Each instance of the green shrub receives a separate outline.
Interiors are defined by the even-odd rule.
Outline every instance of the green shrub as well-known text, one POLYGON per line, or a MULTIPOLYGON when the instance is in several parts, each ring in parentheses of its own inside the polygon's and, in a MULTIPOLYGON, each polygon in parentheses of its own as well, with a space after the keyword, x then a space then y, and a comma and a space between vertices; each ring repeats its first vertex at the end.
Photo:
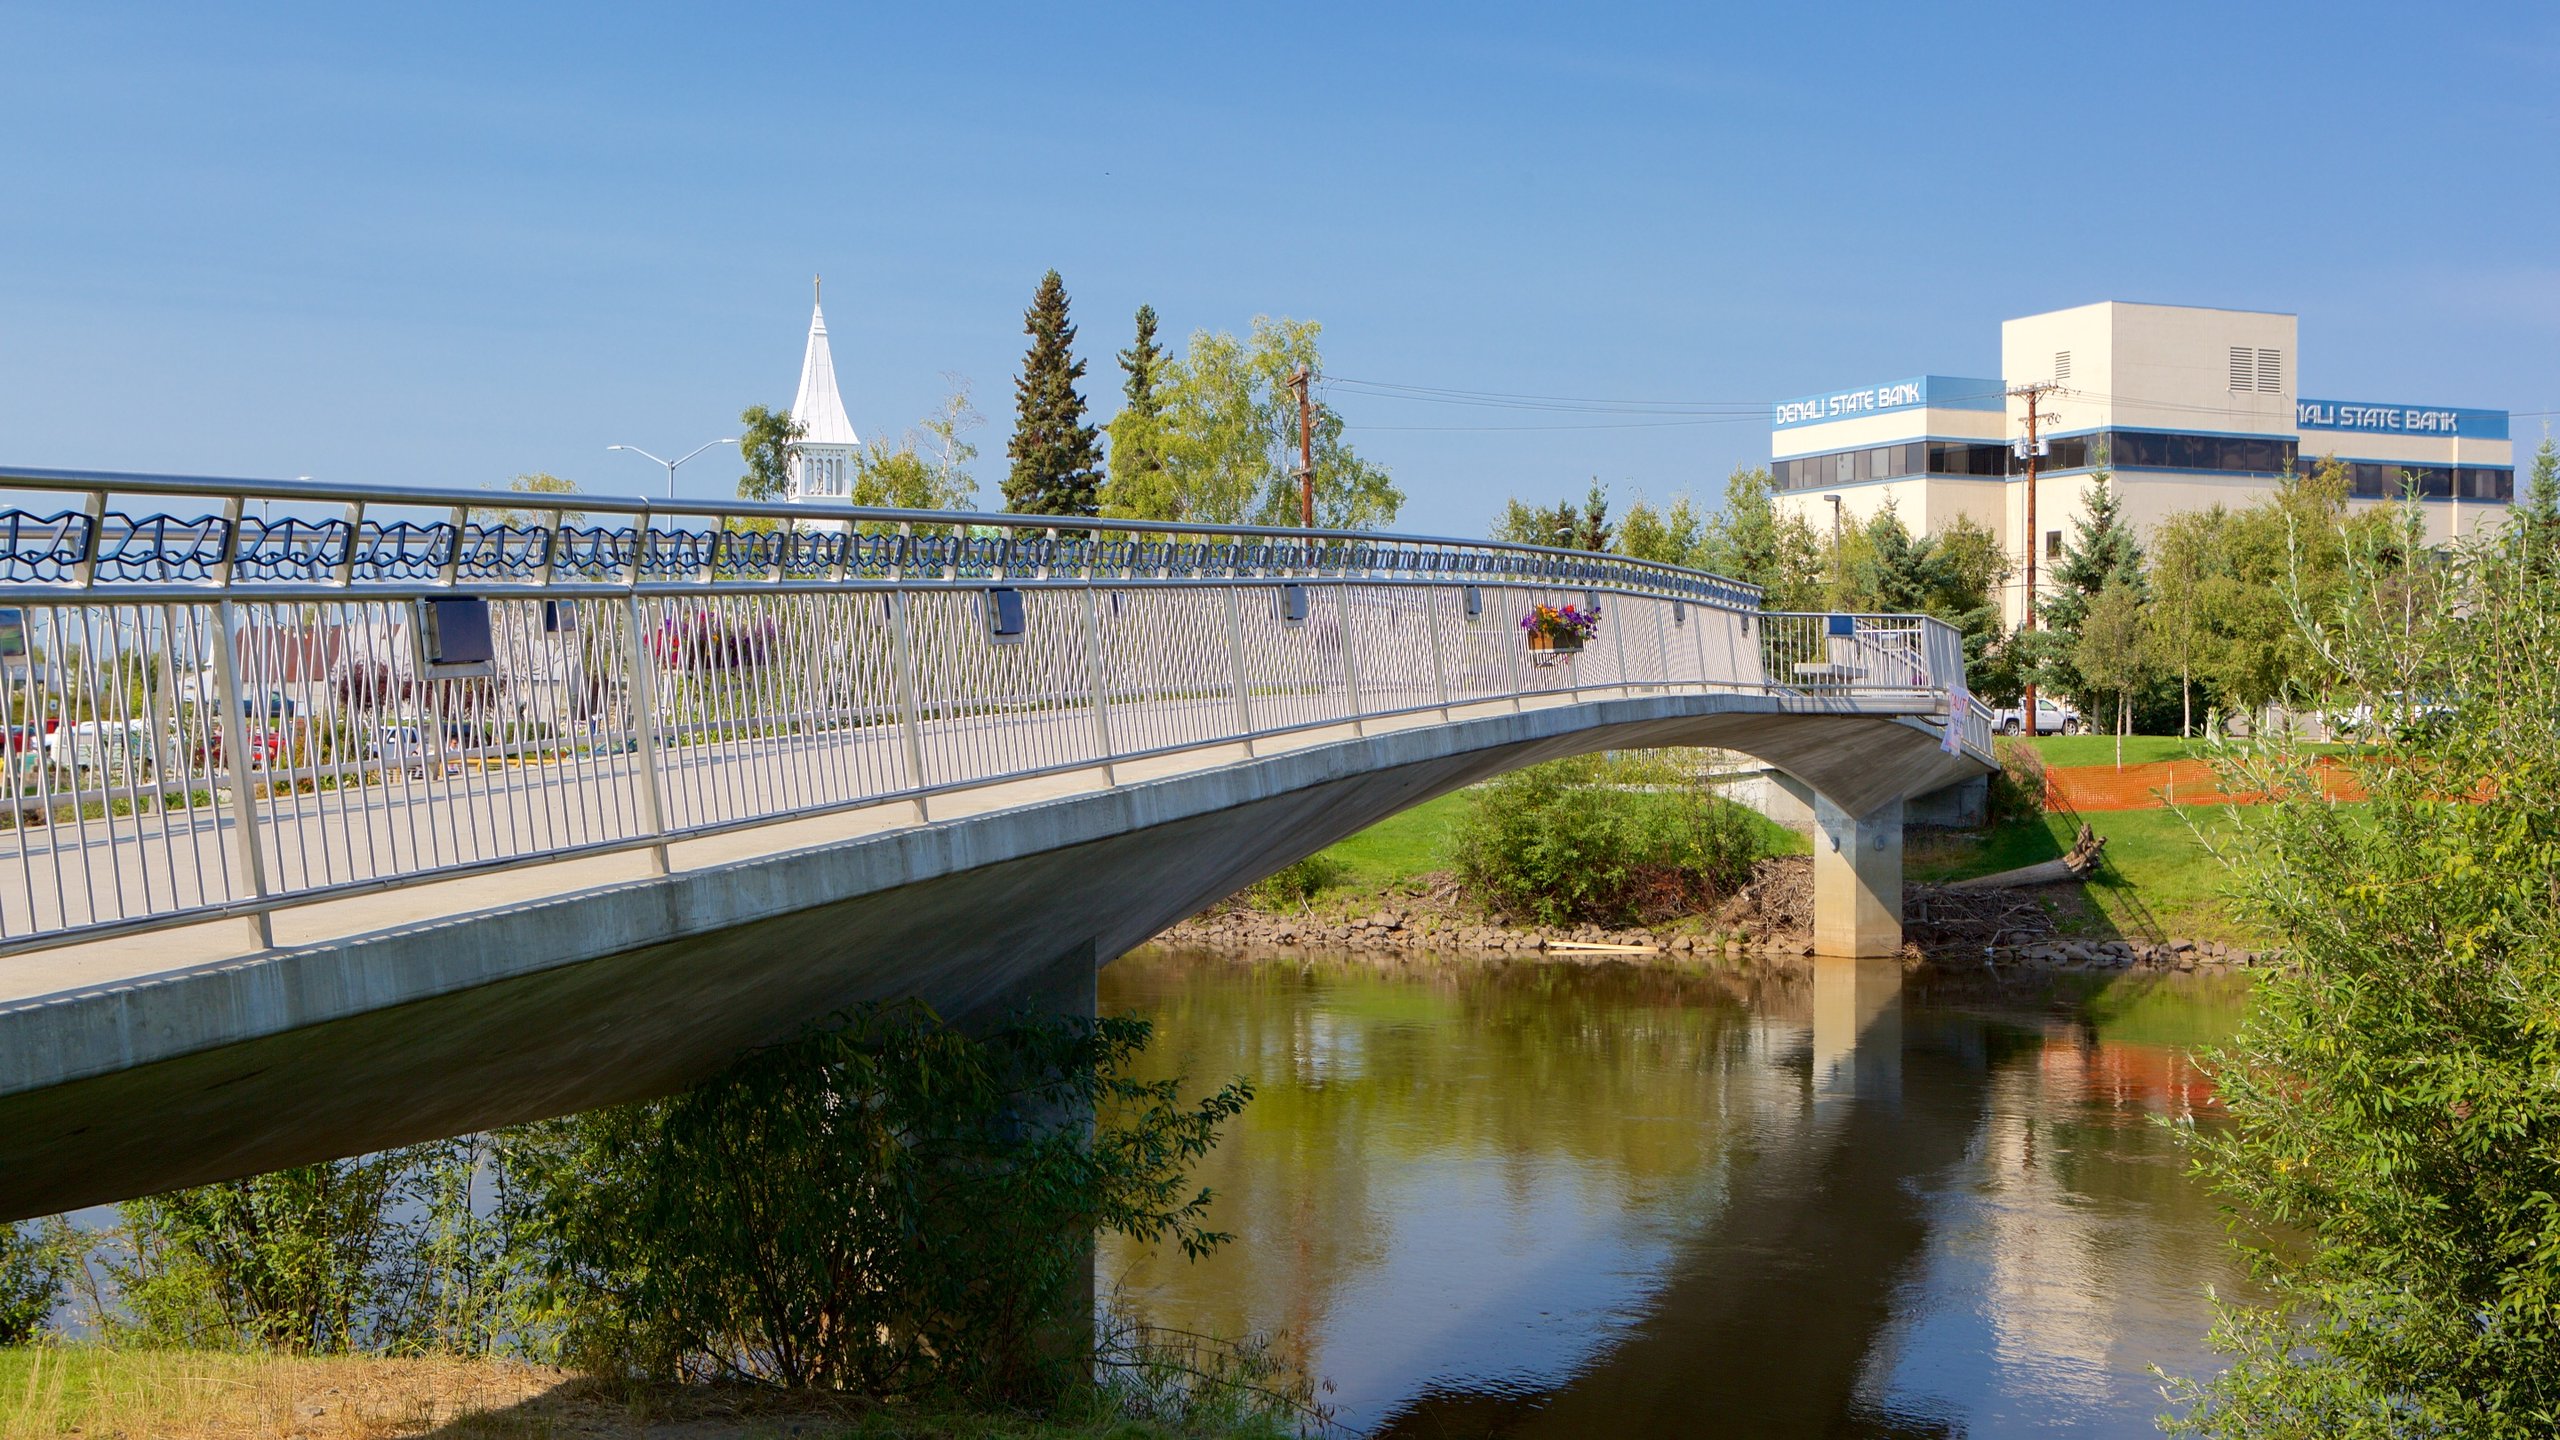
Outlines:
POLYGON ((2231 808, 2226 842, 2241 913, 2283 941, 2282 961, 2257 976, 2249 1018, 2209 1064, 2228 1126, 2186 1124, 2201 1173, 2229 1203, 2259 1287, 2221 1305, 2215 1336, 2230 1365, 2171 1393, 2189 1406, 2172 1429, 2213 1436, 2550 1436, 2560 1426, 2560 1047, 2560 523, 2530 513, 2441 555, 2423 543, 2414 505, 2376 514, 2347 537, 2345 578, 2331 597, 2296 596, 2296 617, 2340 690, 2370 694, 2403 689, 2456 697, 2442 733, 2422 746, 2337 759, 2365 798, 2334 804, 2313 760, 2272 750, 2236 750, 2220 768, 2223 788, 2269 795, 2270 803, 2231 808))
POLYGON ((1709 908, 1746 882, 1762 845, 1750 815, 1676 767, 1652 757, 1584 757, 1529 767, 1476 788, 1453 836, 1461 878, 1495 911, 1552 925, 1648 923, 1709 908))
POLYGON ((943 1027, 919 1006, 852 1012, 789 1043, 753 1053, 710 1082, 675 1098, 529 1127, 509 1138, 505 1164, 521 1183, 519 1224, 541 1267, 563 1359, 610 1376, 739 1382, 1048 1405, 1090 1376, 1090 1360, 1052 1342, 1057 1314, 1081 1306, 1097 1226, 1151 1240, 1169 1235, 1194 1256, 1226 1239, 1202 1224, 1210 1193, 1192 1188, 1187 1172, 1251 1095, 1241 1080, 1185 1107, 1173 1081, 1139 1082, 1126 1073, 1150 1032, 1134 1019, 1016 1024, 979 1041, 943 1027))
POLYGON ((122 1205, 124 1252, 106 1261, 129 1313, 112 1326, 123 1338, 147 1344, 193 1348, 261 1348, 305 1354, 391 1349, 402 1337, 402 1256, 392 1212, 414 1157, 404 1150, 326 1162, 148 1197, 122 1205))
POLYGON ((59 1300, 74 1258, 61 1222, 30 1222, 0 1226, 0 1347, 25 1344, 41 1332, 59 1300))
POLYGON ((1339 862, 1319 852, 1289 865, 1244 890, 1243 897, 1247 904, 1262 910, 1285 910, 1301 906, 1341 879, 1344 868, 1339 862))

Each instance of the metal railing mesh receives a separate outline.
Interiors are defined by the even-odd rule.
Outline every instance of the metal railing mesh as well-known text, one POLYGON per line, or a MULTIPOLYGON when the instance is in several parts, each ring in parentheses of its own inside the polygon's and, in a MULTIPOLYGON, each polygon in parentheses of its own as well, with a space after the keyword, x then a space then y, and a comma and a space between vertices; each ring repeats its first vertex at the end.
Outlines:
MULTIPOLYGON (((672 839, 976 786, 1336 724, 1497 701, 1700 689, 1910 701, 1907 713, 1944 715, 1963 682, 1961 640, 1934 619, 1761 614, 1752 588, 1673 566, 1472 541, 740 504, 676 509, 640 501, 17 471, 0 477, 24 502, 0 513, 0 951, 237 913, 263 928, 275 908, 530 861, 663 846, 672 839), (1599 609, 1600 632, 1578 652, 1531 650, 1519 624, 1537 603, 1599 609)), ((1956 706, 1961 740, 1988 755, 1987 714, 1956 706)))

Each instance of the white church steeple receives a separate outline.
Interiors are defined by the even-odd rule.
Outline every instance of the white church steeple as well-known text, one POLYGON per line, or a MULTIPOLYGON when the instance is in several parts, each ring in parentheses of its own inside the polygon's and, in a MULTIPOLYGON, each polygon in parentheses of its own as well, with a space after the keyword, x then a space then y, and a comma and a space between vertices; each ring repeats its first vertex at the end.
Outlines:
POLYGON ((860 443, 839 393, 820 294, 816 295, 798 391, 789 412, 805 431, 794 445, 788 500, 843 500, 850 499, 854 454, 860 443))

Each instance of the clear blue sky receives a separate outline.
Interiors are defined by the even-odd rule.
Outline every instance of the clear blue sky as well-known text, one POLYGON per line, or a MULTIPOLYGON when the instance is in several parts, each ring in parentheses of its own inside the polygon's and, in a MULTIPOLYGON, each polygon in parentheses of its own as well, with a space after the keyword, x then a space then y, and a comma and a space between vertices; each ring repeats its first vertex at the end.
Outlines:
MULTIPOLYGON (((1418 386, 1619 399, 1752 402, 1918 372, 1996 373, 2000 318, 2107 297, 2299 312, 2304 394, 2549 411, 2560 404, 2560 12, 2548 4, 2411 9, 2403 4, 1773 7, 1755 19, 1721 6, 564 7, 0 5, 11 91, 0 159, 0 462, 476 486, 537 469, 629 494, 661 478, 609 442, 674 452, 733 430, 740 406, 790 400, 814 272, 823 272, 846 402, 865 433, 902 431, 936 403, 945 371, 969 377, 986 416, 977 471, 993 504, 1029 292, 1051 265, 1069 281, 1096 409, 1112 408, 1132 310, 1151 301, 1175 334, 1285 314, 1323 321, 1328 373, 1418 386)), ((1404 528, 1477 533, 1507 493, 1554 499, 1598 476, 1620 493, 1716 495, 1730 467, 1767 458, 1764 415, 1704 424, 1388 401, 1332 395, 1411 497, 1404 528)), ((689 493, 728 489, 737 468, 708 455, 684 472, 689 493)))

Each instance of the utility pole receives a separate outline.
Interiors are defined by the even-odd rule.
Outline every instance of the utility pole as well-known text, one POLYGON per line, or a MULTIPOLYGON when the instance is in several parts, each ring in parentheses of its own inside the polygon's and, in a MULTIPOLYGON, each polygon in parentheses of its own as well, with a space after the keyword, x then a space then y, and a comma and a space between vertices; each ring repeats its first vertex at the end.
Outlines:
POLYGON ((1821 498, 1829 503, 1831 511, 1831 554, 1835 600, 1842 581, 1841 568, 1842 510, 1843 497, 1836 493, 1828 493, 1821 498))
POLYGON ((1293 371, 1288 383, 1297 390, 1301 447, 1301 464, 1299 471, 1302 493, 1302 524, 1305 528, 1314 529, 1312 437, 1310 388, 1311 374, 1309 367, 1301 364, 1293 371))
MULTIPOLYGON (((2024 453, 2027 469, 2025 504, 2025 612, 2020 631, 2031 632, 2036 628, 2037 564, 2042 537, 2038 529, 2037 502, 2042 445, 2038 435, 2040 420, 2040 403, 2044 395, 2061 388, 2058 382, 2037 382, 2010 388, 2007 395, 2026 400, 2024 453)), ((2031 677, 2023 689, 2021 725, 2024 735, 2032 739, 2037 733, 2037 689, 2031 677)))

